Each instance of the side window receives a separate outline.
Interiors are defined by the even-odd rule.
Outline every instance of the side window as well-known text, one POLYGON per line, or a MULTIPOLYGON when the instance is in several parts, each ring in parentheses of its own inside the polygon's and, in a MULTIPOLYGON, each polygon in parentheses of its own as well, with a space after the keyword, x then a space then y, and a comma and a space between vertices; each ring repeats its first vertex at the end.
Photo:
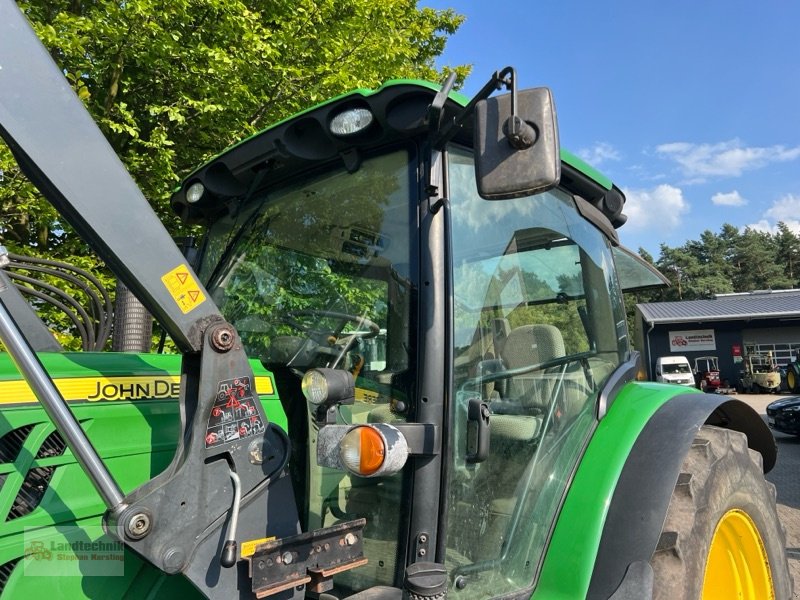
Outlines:
POLYGON ((414 396, 415 374, 413 369, 416 322, 415 215, 416 156, 410 147, 364 158, 358 170, 351 172, 339 167, 255 194, 249 205, 221 217, 210 230, 201 274, 223 315, 237 328, 248 354, 272 371, 291 426, 297 428, 290 471, 305 493, 299 495, 309 530, 362 517, 366 518, 364 545, 368 565, 336 575, 337 588, 352 592, 379 584, 389 585, 394 581, 403 510, 403 474, 376 478, 360 478, 316 464, 316 425, 300 394, 300 376, 313 366, 348 370, 355 377, 355 402, 336 411, 341 424, 403 421, 414 396))
POLYGON ((453 149, 450 160, 454 317, 454 453, 450 479, 450 507, 447 563, 451 576, 453 598, 479 599, 506 594, 532 585, 569 479, 595 423, 595 404, 602 385, 624 358, 627 347, 627 332, 610 247, 599 231, 579 216, 571 196, 559 190, 513 200, 483 201, 476 193, 471 155, 453 149), (489 409, 489 456, 482 462, 469 462, 466 454, 473 444, 474 426, 468 423, 469 405, 481 402, 489 409))

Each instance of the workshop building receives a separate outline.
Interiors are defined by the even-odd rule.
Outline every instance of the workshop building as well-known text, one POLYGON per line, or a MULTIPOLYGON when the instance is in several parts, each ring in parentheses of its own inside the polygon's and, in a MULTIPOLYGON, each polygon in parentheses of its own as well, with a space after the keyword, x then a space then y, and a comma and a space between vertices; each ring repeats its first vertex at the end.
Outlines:
POLYGON ((641 303, 636 305, 636 347, 643 354, 643 363, 648 379, 653 380, 656 359, 660 356, 683 355, 694 365, 694 359, 703 356, 714 356, 718 357, 721 379, 733 387, 738 379, 744 354, 754 352, 771 352, 779 366, 791 362, 800 348, 800 289, 715 295, 712 299, 665 302, 641 303))

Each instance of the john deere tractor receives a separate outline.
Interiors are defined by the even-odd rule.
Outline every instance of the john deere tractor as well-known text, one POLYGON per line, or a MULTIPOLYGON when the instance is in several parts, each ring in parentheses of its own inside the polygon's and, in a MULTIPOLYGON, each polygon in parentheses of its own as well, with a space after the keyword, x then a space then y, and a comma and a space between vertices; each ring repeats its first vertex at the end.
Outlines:
POLYGON ((774 439, 757 414, 741 402, 674 386, 636 381, 641 359, 631 347, 622 292, 663 282, 659 275, 619 245, 617 230, 625 222, 623 193, 611 181, 559 146, 553 100, 547 88, 517 90, 514 69, 497 71, 472 100, 452 91, 453 77, 440 86, 420 81, 392 81, 375 90, 357 90, 308 109, 222 152, 188 176, 171 198, 176 214, 206 231, 196 262, 188 264, 13 3, 0 1, 0 133, 29 177, 167 331, 180 355, 58 351, 16 292, 27 284, 0 271, 0 336, 8 353, 0 356, 0 589, 3 598, 262 598, 335 600, 536 598, 789 599, 792 592, 773 488, 762 477, 777 460, 774 439))
POLYGON ((786 365, 786 386, 789 391, 796 394, 800 393, 800 352, 798 349, 794 349, 793 356, 793 360, 786 365))

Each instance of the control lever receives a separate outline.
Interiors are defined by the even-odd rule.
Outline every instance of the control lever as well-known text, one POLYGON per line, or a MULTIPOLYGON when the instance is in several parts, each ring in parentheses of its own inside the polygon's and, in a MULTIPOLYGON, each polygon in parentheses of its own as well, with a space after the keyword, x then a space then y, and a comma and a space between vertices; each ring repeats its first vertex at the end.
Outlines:
POLYGON ((238 520, 241 501, 241 485, 240 478, 231 467, 230 475, 233 486, 234 497, 230 511, 230 518, 227 535, 220 558, 220 563, 222 567, 229 568, 233 566, 236 562, 237 551, 236 532, 238 524, 238 520))

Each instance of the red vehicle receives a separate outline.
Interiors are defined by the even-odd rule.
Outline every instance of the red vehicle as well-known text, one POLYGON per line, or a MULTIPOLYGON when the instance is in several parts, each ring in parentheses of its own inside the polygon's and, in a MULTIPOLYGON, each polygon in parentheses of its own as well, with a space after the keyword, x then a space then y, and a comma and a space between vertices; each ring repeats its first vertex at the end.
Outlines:
POLYGON ((697 388, 706 392, 716 392, 721 384, 719 371, 718 360, 716 356, 704 356, 695 358, 694 369, 695 383, 697 388))

